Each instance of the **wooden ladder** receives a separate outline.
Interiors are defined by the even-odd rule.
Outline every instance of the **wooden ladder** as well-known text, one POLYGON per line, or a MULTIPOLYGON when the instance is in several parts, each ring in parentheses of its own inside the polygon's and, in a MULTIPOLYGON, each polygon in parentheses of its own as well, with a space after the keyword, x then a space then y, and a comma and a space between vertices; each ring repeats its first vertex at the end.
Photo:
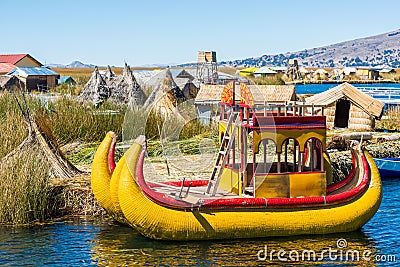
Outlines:
POLYGON ((223 137, 221 141, 220 148, 218 153, 216 162, 207 187, 205 194, 215 196, 223 171, 228 159, 228 153, 232 147, 236 132, 237 128, 239 125, 240 116, 232 112, 229 118, 226 130, 223 137), (231 129, 235 115, 236 117, 233 128, 231 134, 229 133, 231 129), (223 157, 222 164, 219 163, 223 157))

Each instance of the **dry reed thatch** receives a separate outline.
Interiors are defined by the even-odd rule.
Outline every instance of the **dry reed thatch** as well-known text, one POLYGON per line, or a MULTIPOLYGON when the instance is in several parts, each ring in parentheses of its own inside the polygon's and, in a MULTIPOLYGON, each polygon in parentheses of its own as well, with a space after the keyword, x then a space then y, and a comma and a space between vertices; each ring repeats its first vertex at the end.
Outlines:
POLYGON ((9 75, 0 75, 0 89, 3 90, 9 90, 11 91, 15 89, 18 89, 18 86, 20 82, 17 77, 9 75))
POLYGON ((136 80, 129 66, 125 62, 125 66, 122 72, 122 74, 115 78, 111 84, 110 82, 111 94, 109 100, 119 103, 126 104, 130 103, 135 106, 142 106, 145 102, 146 98, 145 94, 136 80))
POLYGON ((79 96, 79 99, 83 101, 87 101, 92 103, 96 105, 98 105, 102 103, 110 96, 111 92, 109 87, 106 82, 101 75, 97 67, 95 67, 95 69, 92 74, 88 82, 87 82, 79 96))
POLYGON ((382 115, 384 105, 381 101, 377 100, 362 92, 353 86, 348 83, 343 83, 326 91, 307 98, 304 100, 309 104, 323 105, 327 106, 335 102, 340 99, 345 98, 351 101, 351 103, 358 107, 369 115, 378 118, 382 115))
POLYGON ((305 101, 308 104, 324 105, 325 109, 324 113, 327 118, 327 128, 333 128, 335 123, 336 103, 339 99, 345 99, 350 101, 350 106, 348 126, 349 129, 360 130, 372 130, 375 125, 375 118, 380 118, 383 110, 384 104, 381 102, 360 91, 353 86, 347 83, 343 83, 322 93, 306 98, 305 101))
POLYGON ((195 99, 199 91, 199 88, 188 78, 175 78, 175 81, 180 89, 181 89, 184 96, 187 100, 191 99, 195 99))
POLYGON ((296 95, 295 86, 291 85, 250 85, 249 87, 252 94, 255 102, 274 101, 292 101, 296 100, 296 95))
POLYGON ((90 176, 75 176, 77 177, 62 179, 52 179, 51 184, 53 197, 52 198, 58 201, 57 206, 57 212, 56 216, 82 215, 87 216, 107 216, 106 212, 99 204, 95 198, 90 184, 90 176))
POLYGON ((108 64, 106 71, 104 75, 104 79, 107 84, 110 85, 116 77, 115 73, 114 73, 109 65, 108 64))
POLYGON ((167 69, 163 78, 161 82, 156 89, 154 89, 146 101, 144 105, 145 109, 152 109, 156 111, 156 113, 164 114, 168 114, 174 111, 178 104, 184 101, 185 98, 181 90, 176 84, 169 69, 167 69))
POLYGON ((216 85, 202 84, 198 93, 195 99, 195 103, 197 104, 206 103, 218 103, 220 102, 222 93, 225 86, 223 85, 216 85))
POLYGON ((14 92, 15 100, 16 100, 28 127, 28 134, 21 144, 2 158, 0 161, 0 165, 7 164, 15 158, 26 153, 34 147, 38 146, 49 163, 50 172, 53 177, 65 178, 66 177, 72 177, 81 173, 63 154, 59 149, 49 127, 44 122, 40 117, 36 117, 32 115, 26 103, 25 95, 22 90, 22 101, 18 100, 14 92))

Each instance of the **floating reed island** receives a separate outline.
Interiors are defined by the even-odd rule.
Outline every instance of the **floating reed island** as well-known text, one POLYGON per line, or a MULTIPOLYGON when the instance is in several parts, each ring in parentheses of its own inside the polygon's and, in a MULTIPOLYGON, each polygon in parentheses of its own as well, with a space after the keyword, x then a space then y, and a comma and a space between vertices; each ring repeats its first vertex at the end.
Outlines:
MULTIPOLYGON (((93 216, 107 216, 94 197, 90 184, 90 167, 96 148, 107 132, 111 130, 121 139, 125 111, 128 107, 123 100, 127 97, 136 101, 138 106, 142 104, 149 105, 156 98, 172 109, 180 102, 180 98, 188 97, 193 90, 181 90, 171 78, 171 74, 166 69, 158 74, 155 90, 145 89, 141 91, 127 65, 118 77, 108 69, 105 77, 94 73, 91 82, 97 89, 91 92, 87 86, 82 92, 81 99, 74 96, 61 95, 57 101, 47 101, 40 96, 32 97, 19 90, 0 93, 0 134, 3 141, 0 146, 0 224, 25 224, 50 221, 60 217, 80 215, 93 216), (160 92, 171 92, 164 100, 160 92), (107 88, 119 88, 114 94, 107 88), (135 91, 130 91, 131 86, 135 91)), ((182 131, 179 147, 188 158, 200 154, 199 144, 204 135, 217 141, 218 135, 216 130, 198 121, 191 121, 182 131)), ((159 171, 167 176, 167 169, 164 161, 158 126, 163 124, 163 118, 158 114, 150 112, 146 126, 146 137, 148 141, 149 154, 159 171)), ((391 134, 378 133, 366 147, 374 157, 399 156, 400 141, 390 140, 384 142, 377 140, 391 134)), ((330 153, 333 168, 337 170, 333 177, 335 181, 343 179, 351 168, 351 160, 349 152, 345 149, 330 153)), ((400 123, 398 110, 391 108, 374 127, 398 131, 400 123)), ((122 154, 122 150, 117 150, 117 160, 122 154)), ((142 116, 140 109, 135 116, 142 116)), ((338 133, 333 131, 330 135, 338 133)), ((179 175, 178 169, 175 175, 179 175)))

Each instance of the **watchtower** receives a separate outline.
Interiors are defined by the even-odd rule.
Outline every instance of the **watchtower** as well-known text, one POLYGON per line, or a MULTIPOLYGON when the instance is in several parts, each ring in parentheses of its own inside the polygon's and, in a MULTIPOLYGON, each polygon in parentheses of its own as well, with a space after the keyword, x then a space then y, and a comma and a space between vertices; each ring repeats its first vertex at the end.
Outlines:
POLYGON ((203 51, 199 51, 198 53, 197 66, 196 75, 200 82, 207 84, 217 84, 218 82, 217 62, 216 53, 215 51, 209 51, 207 52, 203 51))
POLYGON ((288 77, 292 77, 292 80, 301 80, 301 76, 299 72, 299 67, 298 60, 296 59, 289 59, 287 73, 290 76, 288 77))

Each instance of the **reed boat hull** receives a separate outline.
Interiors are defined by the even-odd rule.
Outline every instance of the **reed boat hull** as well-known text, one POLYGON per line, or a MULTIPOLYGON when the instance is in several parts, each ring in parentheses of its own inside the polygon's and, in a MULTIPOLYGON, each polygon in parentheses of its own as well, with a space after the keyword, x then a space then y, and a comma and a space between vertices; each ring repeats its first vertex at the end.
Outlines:
MULTIPOLYGON (((349 202, 326 206, 300 207, 289 209, 246 208, 201 209, 181 210, 161 205, 150 198, 143 192, 138 182, 138 178, 142 172, 144 155, 142 146, 135 142, 125 154, 124 159, 117 164, 118 174, 113 173, 113 188, 114 196, 111 200, 113 209, 111 216, 119 216, 115 218, 121 220, 121 214, 125 221, 144 236, 155 239, 166 240, 197 240, 247 238, 318 234, 324 234, 353 231, 358 229, 371 219, 378 209, 381 201, 382 194, 379 173, 371 156, 366 151, 364 160, 367 164, 362 172, 369 177, 368 188, 360 195, 349 202)), ((101 171, 97 171, 92 177, 92 182, 108 180, 102 177, 101 171)), ((96 153, 97 157, 107 158, 107 149, 96 153)), ((93 170, 98 167, 94 163, 93 170)))

